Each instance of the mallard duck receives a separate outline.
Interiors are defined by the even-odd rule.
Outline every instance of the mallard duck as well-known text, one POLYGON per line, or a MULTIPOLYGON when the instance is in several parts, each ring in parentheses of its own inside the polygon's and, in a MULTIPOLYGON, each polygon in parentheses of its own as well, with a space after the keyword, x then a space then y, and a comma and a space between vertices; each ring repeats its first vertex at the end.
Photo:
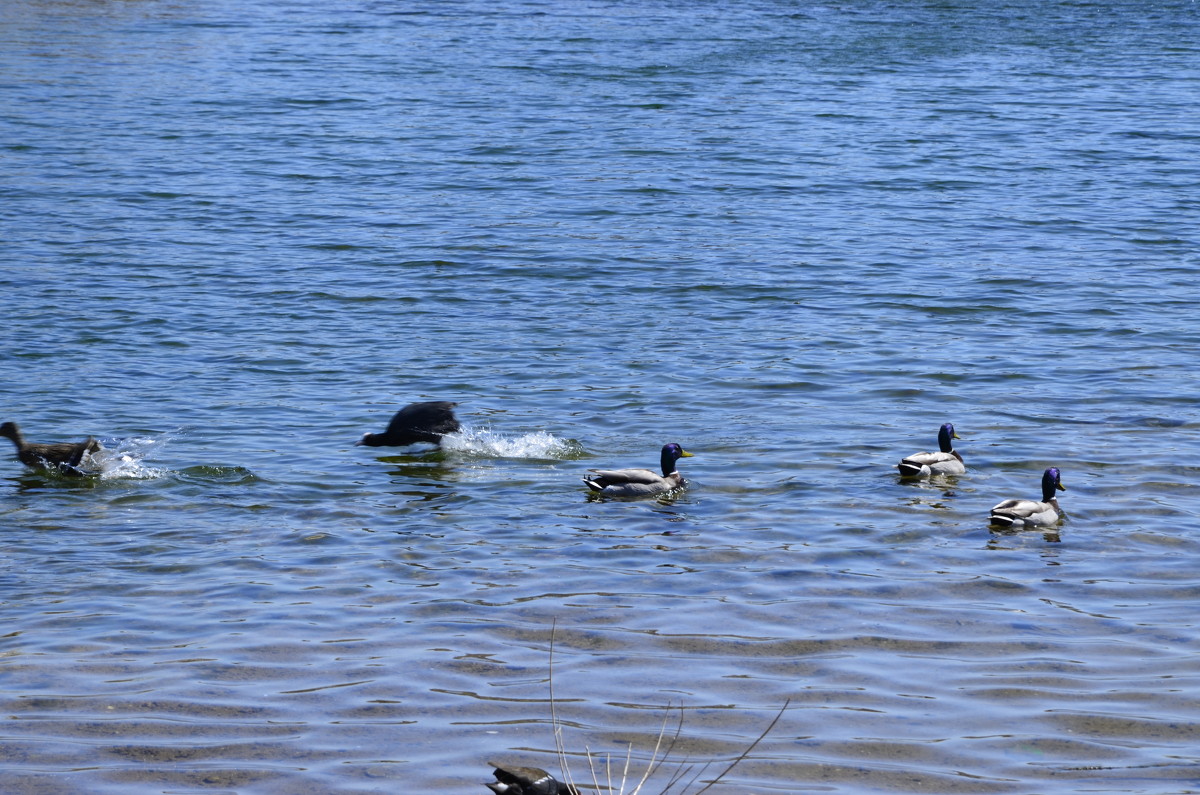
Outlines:
POLYGON ((493 774, 497 781, 486 783, 486 786, 498 795, 579 795, 578 791, 572 787, 557 781, 552 775, 539 768, 502 765, 490 761, 494 769, 493 774))
POLYGON ((964 473, 966 468, 961 455, 953 449, 951 439, 960 439, 951 423, 942 424, 938 432, 939 452, 921 452, 905 458, 897 465, 902 478, 927 478, 933 475, 955 475, 964 473))
POLYGON ((991 509, 990 522, 995 525, 1009 527, 1044 526, 1057 523, 1063 515, 1055 496, 1056 489, 1066 491, 1065 486, 1061 483, 1060 470, 1052 467, 1045 470, 1042 479, 1042 501, 1023 499, 1010 499, 998 504, 991 509))
POLYGON ((379 434, 367 433, 357 442, 355 446, 404 446, 422 442, 441 446, 442 436, 460 431, 460 426, 452 410, 458 403, 442 401, 428 401, 409 404, 398 411, 391 420, 385 432, 379 434))
POLYGON ((29 443, 25 441, 19 428, 14 422, 4 422, 0 427, 0 435, 11 439, 16 446, 18 459, 28 467, 57 471, 66 474, 82 475, 79 465, 86 454, 100 450, 101 446, 92 436, 79 443, 29 443))
POLYGON ((660 461, 662 472, 661 476, 648 469, 602 470, 588 470, 594 474, 584 477, 584 481, 593 491, 610 496, 642 496, 655 494, 678 488, 684 485, 685 481, 682 475, 676 470, 675 463, 680 457, 692 457, 692 453, 686 452, 679 444, 669 443, 662 448, 660 461))

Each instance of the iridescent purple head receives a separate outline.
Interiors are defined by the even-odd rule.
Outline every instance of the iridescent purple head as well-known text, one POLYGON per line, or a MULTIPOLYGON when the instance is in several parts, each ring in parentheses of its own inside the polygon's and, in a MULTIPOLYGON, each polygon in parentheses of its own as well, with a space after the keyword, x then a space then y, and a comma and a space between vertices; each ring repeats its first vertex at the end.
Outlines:
POLYGON ((1056 489, 1066 491, 1065 487, 1061 482, 1060 472, 1058 468, 1052 467, 1045 470, 1042 480, 1043 501, 1047 502, 1054 498, 1056 489))
POLYGON ((660 461, 663 474, 666 477, 676 470, 675 463, 680 457, 692 457, 693 455, 683 449, 680 445, 673 443, 668 443, 662 448, 660 461))
POLYGON ((941 426, 938 434, 939 448, 941 452, 949 453, 953 451, 952 439, 958 439, 960 438, 955 431, 954 426, 950 423, 946 423, 941 426))

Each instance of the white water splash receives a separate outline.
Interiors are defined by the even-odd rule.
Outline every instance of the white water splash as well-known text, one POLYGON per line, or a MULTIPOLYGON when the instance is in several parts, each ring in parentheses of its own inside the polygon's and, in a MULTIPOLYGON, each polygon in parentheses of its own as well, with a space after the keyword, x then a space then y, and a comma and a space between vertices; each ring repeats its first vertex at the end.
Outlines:
POLYGON ((493 431, 489 428, 477 428, 467 427, 456 433, 445 436, 442 440, 442 449, 454 453, 483 457, 543 459, 568 459, 577 457, 582 451, 580 445, 573 440, 560 439, 545 431, 538 431, 516 437, 507 436, 493 431))
POLYGON ((170 440, 171 434, 164 434, 158 437, 133 437, 101 440, 103 449, 88 455, 82 463, 82 468, 96 472, 101 480, 120 479, 152 479, 161 477, 168 473, 167 469, 144 465, 143 460, 150 457, 170 440))

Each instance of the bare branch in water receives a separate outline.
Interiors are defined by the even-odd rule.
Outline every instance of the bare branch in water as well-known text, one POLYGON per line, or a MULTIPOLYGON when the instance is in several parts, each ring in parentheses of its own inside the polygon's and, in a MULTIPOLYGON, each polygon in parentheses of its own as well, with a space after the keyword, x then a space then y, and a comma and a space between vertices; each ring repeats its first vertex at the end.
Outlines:
POLYGON ((718 777, 694 794, 699 795, 704 792, 717 783, 736 767, 740 762, 747 758, 752 751, 773 729, 777 724, 790 704, 790 699, 787 699, 773 720, 747 748, 743 750, 718 777))
MULTIPOLYGON (((629 744, 617 789, 613 785, 612 756, 605 753, 602 761, 585 745, 585 755, 593 785, 597 791, 607 791, 615 795, 641 795, 643 789, 670 758, 682 735, 685 710, 682 703, 679 708, 679 719, 672 734, 668 736, 667 729, 669 717, 665 716, 649 761, 643 773, 632 790, 626 792, 626 784, 630 777, 633 745, 629 744)), ((557 716, 553 666, 556 619, 552 623, 550 640, 549 681, 551 716, 556 751, 563 780, 574 792, 578 791, 567 761, 562 725, 557 716)), ((687 795, 688 791, 713 764, 713 760, 706 762, 692 775, 697 765, 684 759, 672 769, 665 786, 657 791, 657 795, 667 795, 684 781, 677 795, 687 795)), ((714 778, 691 795, 701 795, 722 780, 755 749, 776 726, 790 704, 789 698, 765 729, 714 778)))

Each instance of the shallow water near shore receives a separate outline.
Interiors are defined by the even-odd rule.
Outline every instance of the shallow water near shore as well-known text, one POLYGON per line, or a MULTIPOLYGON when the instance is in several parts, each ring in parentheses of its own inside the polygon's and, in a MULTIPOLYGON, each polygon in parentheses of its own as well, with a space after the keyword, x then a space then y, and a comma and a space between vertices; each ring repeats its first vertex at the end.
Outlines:
POLYGON ((557 770, 549 677, 574 779, 592 792, 584 750, 647 762, 662 726, 683 725, 672 758, 727 765, 789 704, 777 726, 713 791, 736 793, 1180 793, 1200 790, 1198 357, 1197 8, 1194 3, 455 3, 419 9, 374 1, 343 5, 19 0, 0 9, 0 280, 8 318, 0 364, 0 413, 34 441, 102 440, 93 477, 61 478, 0 461, 0 791, 7 793, 237 792, 242 793, 483 792, 493 758, 557 770), (683 444, 687 489, 652 500, 598 500, 581 480, 588 468, 653 467, 665 442, 683 444), (355 447, 407 401, 456 400, 463 429, 439 449, 355 447), (1062 525, 1010 533, 987 527, 988 508, 1007 497, 1035 498, 1046 466, 1063 470, 1062 525), (937 427, 954 422, 966 475, 902 483, 893 466, 903 455, 936 448, 937 427))

